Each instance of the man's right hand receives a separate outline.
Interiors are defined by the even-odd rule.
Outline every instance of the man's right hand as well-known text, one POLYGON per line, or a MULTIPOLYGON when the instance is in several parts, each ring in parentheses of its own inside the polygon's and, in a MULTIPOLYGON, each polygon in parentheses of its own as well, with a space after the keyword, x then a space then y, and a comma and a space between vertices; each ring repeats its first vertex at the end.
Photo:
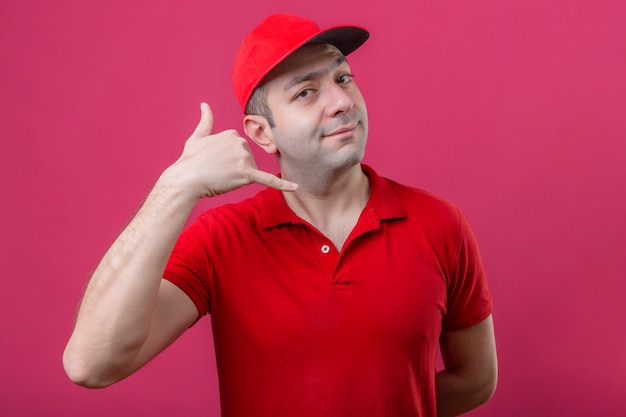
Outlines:
POLYGON ((170 186, 178 186, 186 192, 193 193, 194 198, 212 197, 223 194, 249 184, 257 183, 284 191, 295 191, 298 186, 294 183, 282 179, 270 173, 259 170, 249 147, 246 139, 242 138, 236 130, 226 130, 212 135, 213 123, 213 115, 207 103, 202 102, 201 107, 201 119, 195 130, 186 142, 182 154, 178 160, 166 170, 160 180, 170 186))

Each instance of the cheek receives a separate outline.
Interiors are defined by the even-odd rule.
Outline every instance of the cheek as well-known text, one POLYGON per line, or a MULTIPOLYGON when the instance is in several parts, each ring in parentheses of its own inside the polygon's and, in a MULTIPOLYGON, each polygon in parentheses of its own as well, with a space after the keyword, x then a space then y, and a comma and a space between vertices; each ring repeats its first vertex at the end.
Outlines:
POLYGON ((367 114, 367 110, 365 101, 363 96, 358 88, 357 88, 355 92, 355 94, 353 98, 354 102, 358 105, 358 107, 362 109, 362 110, 365 115, 367 114))
POLYGON ((278 131, 281 136, 288 140, 300 140, 313 137, 319 129, 319 121, 315 119, 310 115, 314 112, 307 113, 303 112, 294 112, 279 119, 281 120, 275 120, 276 124, 275 130, 278 131))
POLYGON ((284 157, 293 158, 301 160, 316 152, 314 149, 317 143, 312 137, 311 133, 299 123, 291 123, 287 131, 278 127, 274 129, 274 142, 279 154, 284 157))

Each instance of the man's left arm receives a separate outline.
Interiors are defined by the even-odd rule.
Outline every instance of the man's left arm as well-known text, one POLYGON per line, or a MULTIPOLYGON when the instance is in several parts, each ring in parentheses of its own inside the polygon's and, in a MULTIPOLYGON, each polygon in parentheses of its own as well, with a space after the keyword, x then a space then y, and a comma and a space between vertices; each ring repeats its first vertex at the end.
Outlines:
POLYGON ((436 377, 438 417, 456 416, 478 407, 490 399, 496 388, 498 371, 493 321, 492 316, 477 324, 465 329, 452 331, 443 331, 440 340, 440 347, 444 366, 444 370, 438 372, 436 377))

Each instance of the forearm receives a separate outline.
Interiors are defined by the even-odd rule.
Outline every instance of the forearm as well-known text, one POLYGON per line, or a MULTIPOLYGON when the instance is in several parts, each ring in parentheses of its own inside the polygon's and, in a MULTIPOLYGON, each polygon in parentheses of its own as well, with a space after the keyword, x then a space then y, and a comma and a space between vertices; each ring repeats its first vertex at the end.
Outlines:
POLYGON ((487 402, 493 393, 493 389, 492 385, 488 383, 480 384, 473 382, 451 370, 443 370, 438 372, 436 376, 437 396, 437 417, 448 417, 457 416, 469 411, 487 402))
MULTIPOLYGON (((68 369, 76 374, 100 375, 106 380, 108 373, 114 374, 127 369, 142 347, 150 331, 153 312, 165 265, 178 236, 190 212, 195 204, 195 200, 173 190, 162 176, 136 215, 106 253, 90 280, 81 303, 74 330, 64 354, 64 363, 68 369)), ((78 375, 76 379, 83 379, 87 377, 78 375)))
POLYGON ((491 315, 481 322, 463 330, 443 332, 440 339, 441 353, 445 369, 437 373, 436 378, 438 416, 443 417, 456 416, 476 408, 490 399, 494 392, 497 384, 498 368, 493 324, 493 320, 491 315))

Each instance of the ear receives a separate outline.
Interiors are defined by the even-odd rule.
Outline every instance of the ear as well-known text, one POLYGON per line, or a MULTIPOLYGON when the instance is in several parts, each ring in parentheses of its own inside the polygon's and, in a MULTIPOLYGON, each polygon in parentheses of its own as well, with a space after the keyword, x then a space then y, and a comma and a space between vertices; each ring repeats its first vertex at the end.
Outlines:
POLYGON ((246 115, 243 120, 244 130, 248 137, 251 139, 266 152, 269 154, 276 154, 277 149, 273 139, 272 131, 266 118, 259 115, 246 115))

